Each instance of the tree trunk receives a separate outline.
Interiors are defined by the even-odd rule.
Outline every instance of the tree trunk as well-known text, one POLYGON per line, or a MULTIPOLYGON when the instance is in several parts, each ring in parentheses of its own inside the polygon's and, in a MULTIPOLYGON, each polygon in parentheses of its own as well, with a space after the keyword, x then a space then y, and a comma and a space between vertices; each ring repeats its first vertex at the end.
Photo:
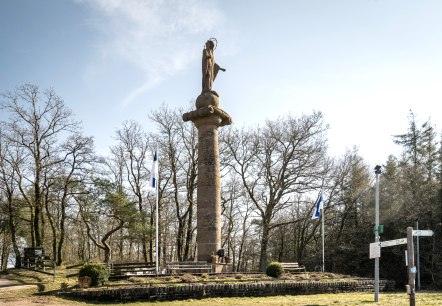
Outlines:
POLYGON ((154 230, 153 232, 154 226, 154 214, 153 209, 151 209, 150 220, 150 228, 151 230, 149 232, 149 261, 152 262, 154 261, 153 255, 154 243, 153 244, 154 238, 154 234, 153 236, 154 230))
POLYGON ((285 236, 284 235, 285 231, 285 227, 283 227, 282 230, 282 232, 280 232, 280 241, 278 253, 278 262, 282 262, 283 261, 284 253, 284 240, 285 236))
POLYGON ((107 241, 113 234, 123 228, 124 224, 124 221, 120 219, 119 222, 118 226, 114 228, 105 234, 101 240, 102 246, 103 251, 104 249, 104 261, 106 264, 109 263, 111 254, 111 248, 107 241))
POLYGON ((186 235, 184 252, 184 256, 187 261, 191 256, 190 253, 190 249, 192 241, 193 235, 192 223, 193 219, 193 201, 191 202, 189 202, 189 209, 187 222, 186 235))
POLYGON ((139 194, 138 201, 139 211, 142 217, 142 234, 141 238, 142 246, 143 258, 144 262, 148 262, 147 239, 146 238, 147 232, 147 228, 146 224, 147 220, 146 221, 145 215, 143 211, 142 201, 141 194, 139 194))
POLYGON ((261 243, 260 255, 259 264, 259 269, 262 273, 266 270, 268 257, 267 256, 267 251, 269 238, 270 230, 269 225, 267 222, 263 222, 263 225, 261 243))
POLYGON ((21 256, 20 251, 17 244, 16 237, 16 229, 14 221, 13 203, 12 196, 12 194, 10 198, 8 195, 8 220, 9 230, 11 237, 11 241, 15 255, 16 259, 15 264, 15 268, 21 268, 21 256))
POLYGON ((40 238, 41 244, 39 245, 43 246, 45 239, 45 238, 46 218, 45 218, 43 202, 44 199, 42 197, 42 204, 40 208, 40 238))
POLYGON ((119 254, 119 259, 122 263, 123 259, 124 251, 124 232, 123 234, 124 228, 120 229, 119 234, 118 248, 119 254))
POLYGON ((2 245, 0 265, 1 271, 6 271, 9 254, 9 245, 7 237, 7 232, 8 231, 4 230, 3 237, 3 241, 2 245))
POLYGON ((61 207, 60 228, 60 236, 58 244, 57 255, 57 266, 61 266, 63 262, 63 258, 62 253, 64 243, 65 235, 65 223, 67 215, 66 214, 66 188, 65 186, 64 194, 61 201, 61 207))
POLYGON ((178 261, 183 261, 183 248, 184 228, 183 223, 181 218, 179 219, 178 220, 178 231, 176 240, 177 246, 177 253, 178 261))
MULTIPOLYGON (((51 216, 49 211, 48 202, 46 202, 45 206, 52 232, 52 251, 53 259, 56 263, 57 262, 57 258, 59 260, 57 257, 57 243, 56 228, 53 220, 51 216)), ((58 263, 57 265, 59 265, 58 263)))
POLYGON ((109 246, 110 245, 105 244, 105 246, 103 250, 104 250, 104 263, 108 264, 110 260, 110 256, 111 250, 109 246))
POLYGON ((34 185, 34 212, 33 227, 35 238, 35 245, 32 246, 34 247, 38 247, 42 246, 41 234, 40 229, 41 204, 41 200, 40 179, 40 173, 39 169, 40 165, 40 160, 36 160, 35 162, 36 168, 36 175, 34 185))

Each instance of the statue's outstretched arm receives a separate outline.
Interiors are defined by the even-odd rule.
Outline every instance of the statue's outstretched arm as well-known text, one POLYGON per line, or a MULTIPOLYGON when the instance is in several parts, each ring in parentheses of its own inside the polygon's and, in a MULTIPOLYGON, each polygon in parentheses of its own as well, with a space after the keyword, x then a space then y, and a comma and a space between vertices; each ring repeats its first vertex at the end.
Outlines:
POLYGON ((215 66, 217 70, 220 70, 224 72, 227 70, 225 68, 221 68, 218 64, 215 63, 215 66))

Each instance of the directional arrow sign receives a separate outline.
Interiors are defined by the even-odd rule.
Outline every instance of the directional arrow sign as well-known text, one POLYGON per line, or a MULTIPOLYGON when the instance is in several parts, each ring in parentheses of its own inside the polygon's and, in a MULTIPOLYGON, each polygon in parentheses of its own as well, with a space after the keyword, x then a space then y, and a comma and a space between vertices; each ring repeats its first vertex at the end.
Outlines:
POLYGON ((381 247, 388 247, 403 244, 407 244, 407 238, 402 238, 400 239, 392 240, 380 242, 381 247))
POLYGON ((413 236, 433 236, 434 232, 431 230, 413 230, 413 236))

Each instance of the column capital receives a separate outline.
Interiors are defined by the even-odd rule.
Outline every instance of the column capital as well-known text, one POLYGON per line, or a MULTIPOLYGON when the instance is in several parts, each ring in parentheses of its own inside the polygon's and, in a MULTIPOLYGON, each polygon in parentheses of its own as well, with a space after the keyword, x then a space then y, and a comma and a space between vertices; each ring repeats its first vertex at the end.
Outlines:
POLYGON ((209 105, 210 106, 205 106, 193 111, 183 114, 182 118, 184 122, 190 121, 194 122, 194 124, 198 127, 202 125, 213 125, 220 126, 231 125, 232 121, 231 117, 224 111, 222 109, 215 106, 209 105))

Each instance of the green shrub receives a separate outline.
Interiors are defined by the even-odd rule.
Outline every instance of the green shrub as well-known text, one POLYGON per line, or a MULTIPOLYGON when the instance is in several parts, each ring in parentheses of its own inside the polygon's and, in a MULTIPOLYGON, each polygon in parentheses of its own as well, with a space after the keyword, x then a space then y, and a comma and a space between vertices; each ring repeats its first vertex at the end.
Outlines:
POLYGON ((181 282, 185 283, 189 283, 193 282, 197 280, 196 277, 190 274, 185 274, 181 276, 180 277, 181 282))
POLYGON ((136 283, 145 283, 147 282, 146 278, 136 277, 130 277, 127 279, 129 282, 136 283))
POLYGON ((89 276, 91 279, 91 286, 101 286, 105 284, 107 282, 108 278, 108 272, 105 266, 97 264, 91 264, 87 263, 82 266, 82 267, 79 272, 79 277, 85 276, 89 276))
POLYGON ((283 274, 284 270, 284 269, 281 263, 277 262, 271 262, 266 269, 266 274, 271 277, 276 278, 280 277, 283 274))

